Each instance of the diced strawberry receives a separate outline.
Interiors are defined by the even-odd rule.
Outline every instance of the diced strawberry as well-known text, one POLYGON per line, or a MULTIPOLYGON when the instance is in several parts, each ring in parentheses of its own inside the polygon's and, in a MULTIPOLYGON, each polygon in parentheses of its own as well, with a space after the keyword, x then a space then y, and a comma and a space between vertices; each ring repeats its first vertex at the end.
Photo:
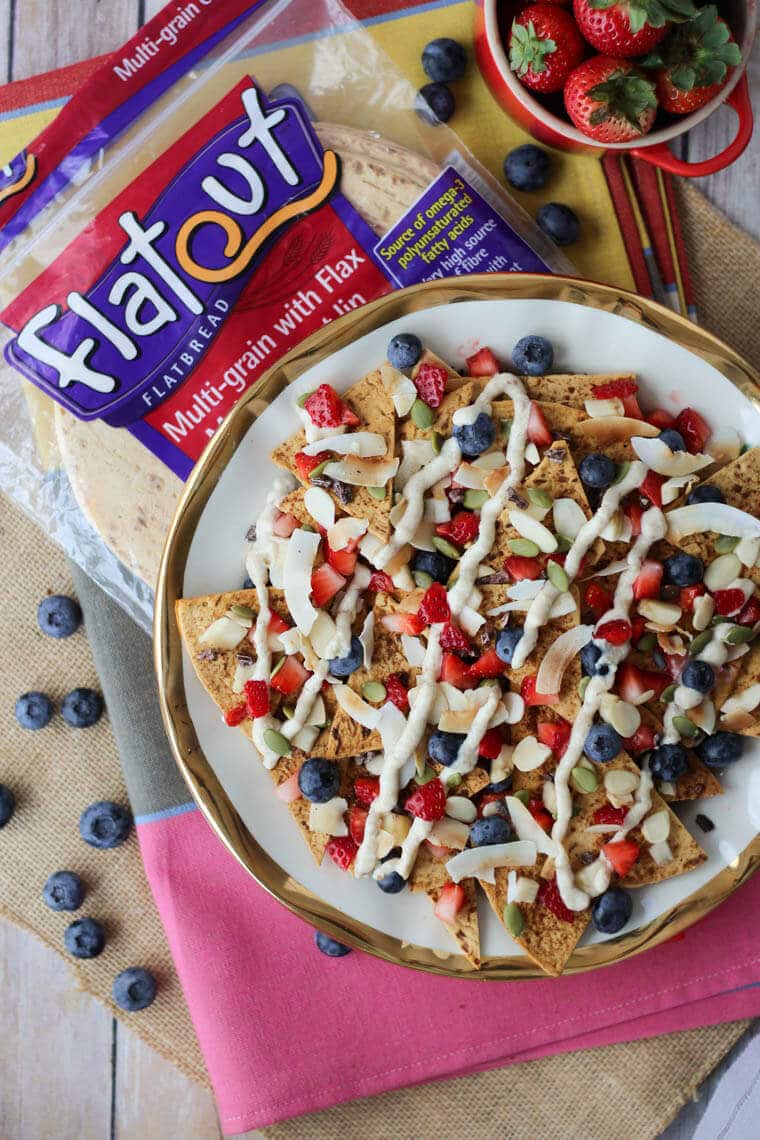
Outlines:
POLYGON ((470 671, 468 666, 453 652, 443 652, 440 680, 451 684, 458 689, 463 690, 474 688, 477 681, 470 671))
POLYGON ((550 446, 553 440, 542 409, 535 402, 531 402, 527 433, 529 441, 540 447, 546 447, 550 446))
POLYGON ((675 423, 675 417, 663 409, 658 408, 647 416, 647 422, 657 427, 661 430, 673 427, 675 423))
POLYGON ((347 871, 353 862, 358 849, 356 842, 350 836, 333 838, 329 840, 326 846, 326 852, 336 865, 342 870, 347 871))
POLYGON ((434 914, 441 922, 449 924, 453 923, 466 901, 466 895, 464 887, 460 884, 448 882, 442 887, 435 906, 434 914))
POLYGON ((326 548, 327 563, 341 575, 347 578, 353 574, 357 559, 357 555, 356 550, 351 550, 349 546, 336 551, 332 550, 328 545, 326 548))
POLYGON ((344 401, 342 404, 341 419, 341 424, 351 427, 358 426, 360 423, 360 419, 344 401))
POLYGON ((543 570, 542 566, 537 558, 515 555, 511 555, 506 558, 504 562, 504 568, 510 576, 515 582, 523 580, 536 580, 541 577, 543 570))
POLYGON ((702 582, 691 586, 681 588, 679 594, 679 604, 683 612, 689 613, 693 612, 696 599, 706 594, 706 588, 702 582))
POLYGON ((671 681, 666 674, 642 669, 629 662, 625 662, 618 667, 616 678, 616 691, 623 700, 629 703, 636 704, 643 695, 651 689, 658 697, 671 681))
POLYGON ((651 470, 649 470, 639 489, 641 494, 648 499, 655 506, 662 507, 662 486, 666 479, 663 476, 651 470))
POLYGON ((621 826, 625 819, 628 810, 624 807, 615 808, 612 804, 606 803, 596 810, 592 818, 594 825, 608 824, 610 825, 621 826))
POLYGON ((268 715, 270 708, 269 692, 267 683, 263 680, 250 680, 245 683, 244 688, 246 697, 247 715, 255 719, 268 715))
POLYGON ((381 619, 383 624, 389 631, 399 634, 407 634, 413 636, 418 636, 425 627, 425 622, 415 613, 403 612, 399 612, 394 614, 383 615, 381 619))
POLYGON ((606 588, 596 581, 591 581, 585 587, 583 596, 584 608, 590 611, 594 619, 598 621, 611 607, 613 600, 612 595, 606 588))
POLYGON ((448 521, 436 525, 436 534, 447 539, 457 545, 462 546, 475 539, 479 530, 480 520, 478 515, 469 511, 459 511, 448 521))
POLYGON ((441 634, 440 641, 441 647, 445 650, 449 650, 459 655, 466 656, 472 655, 473 649, 471 644, 466 634, 457 626, 448 622, 444 627, 441 634))
POLYGON ((499 366, 494 354, 489 347, 482 347, 480 350, 466 359, 467 375, 475 377, 489 377, 495 375, 499 370, 499 366))
POLYGON ((287 779, 276 786, 275 793, 276 797, 282 802, 288 804, 294 802, 302 796, 298 782, 298 770, 287 779))
POLYGON ((704 419, 695 409, 687 407, 680 412, 675 420, 675 429, 682 435, 688 451, 693 454, 702 453, 706 443, 712 433, 711 429, 704 419))
POLYGON ((559 694, 542 694, 536 691, 536 675, 527 675, 522 679, 520 690, 521 696, 526 706, 549 705, 557 704, 559 700, 559 694))
POLYGON ((646 619, 640 615, 634 615, 631 619, 631 640, 634 645, 643 637, 646 630, 646 619))
POLYGON ((540 884, 537 896, 537 900, 559 920, 568 923, 574 922, 575 913, 567 908, 562 899, 555 879, 543 879, 540 884))
POLYGON ((407 712, 409 708, 408 690, 401 679, 399 675, 394 673, 388 676, 385 682, 387 699, 403 712, 407 712))
POLYGON ((448 376, 447 371, 442 367, 429 362, 422 362, 413 381, 418 393, 419 398, 431 408, 436 408, 440 406, 443 397, 448 376))
POLYGON ((430 839, 426 839, 425 843, 432 857, 437 861, 442 862, 451 857, 452 853, 452 849, 442 845, 434 844, 430 839))
POLYGON ((445 816, 446 792, 443 785, 439 779, 435 778, 426 783, 417 787, 407 799, 405 803, 405 810, 415 817, 430 822, 436 822, 445 816))
POLYGON ((290 536, 299 524, 297 519, 293 516, 284 512, 280 512, 273 525, 273 532, 276 536, 286 538, 290 536))
POLYGON ((247 715, 247 704, 244 702, 228 710, 224 715, 224 719, 226 724, 231 727, 239 726, 247 715))
POLYGON ((417 615, 424 625, 430 625, 437 623, 448 622, 451 615, 445 586, 438 582, 433 582, 427 589, 420 603, 417 615))
POLYGON ((633 595, 636 600, 659 598, 660 590, 663 574, 663 567, 661 563, 653 560, 645 560, 633 584, 633 595))
POLYGON ((376 777, 358 777, 354 782, 353 791, 358 802, 368 808, 379 793, 380 787, 380 780, 376 777))
POLYGON ((388 574, 381 570, 376 570, 371 574, 368 587, 370 591, 389 593, 393 591, 393 584, 392 580, 388 574))
POLYGON ((615 619, 597 626, 594 632, 594 638, 601 639, 607 641, 610 645, 621 646, 631 639, 632 633, 632 628, 630 622, 620 619, 615 619))
POLYGON ((358 847, 363 841, 366 822, 368 815, 368 811, 364 808, 357 805, 350 806, 348 814, 348 827, 350 836, 354 842, 358 847))
POLYGON ((721 616, 729 616, 737 613, 745 606, 745 596, 742 590, 737 588, 727 588, 729 589, 715 590, 712 595, 715 605, 716 613, 721 616))
POLYGON ((542 800, 536 797, 529 798, 527 807, 532 817, 547 834, 551 832, 554 821, 552 815, 545 806, 542 800))
POLYGON ((643 420, 643 414, 639 405, 637 397, 634 393, 622 398, 623 407, 625 416, 635 419, 643 420))
POLYGON ((270 616, 267 628, 267 633, 277 635, 286 631, 292 627, 279 615, 273 611, 270 611, 270 616))
POLYGON ((494 803, 500 803, 500 809, 494 813, 508 819, 509 817, 508 810, 504 799, 505 793, 491 792, 485 792, 480 795, 478 803, 478 817, 482 818, 484 814, 484 810, 487 805, 494 803))
POLYGON ((539 741, 551 749, 554 755, 558 759, 564 755, 571 735, 571 725, 562 718, 555 722, 546 722, 538 721, 537 726, 537 737, 539 741))
POLYGON ((641 521, 644 513, 644 509, 640 503, 634 499, 630 499, 622 508, 624 514, 630 523, 632 536, 635 537, 641 534, 641 521))
POLYGON ((629 838, 604 844, 601 849, 606 858, 620 878, 624 878, 639 858, 640 849, 637 843, 629 838))
POLYGON ((299 690, 311 674, 295 656, 291 655, 286 658, 283 664, 271 678, 271 686, 284 695, 289 695, 299 690))
POLYGON ((490 648, 483 653, 477 660, 469 666, 471 675, 477 678, 493 678, 503 675, 505 669, 505 665, 494 648, 490 648))
POLYGON ((359 422, 357 417, 344 403, 333 387, 328 384, 322 384, 307 398, 303 405, 314 425, 320 428, 332 428, 347 424, 353 426, 359 422))
POLYGON ((331 453, 327 451, 323 451, 314 456, 299 452, 294 456, 294 462, 297 473, 302 482, 308 482, 312 471, 322 463, 330 459, 331 453))
POLYGON ((672 654, 665 654, 666 665, 666 669, 671 681, 678 681, 687 658, 686 655, 672 654))
POLYGON ((346 585, 346 579, 335 569, 327 561, 313 571, 311 577, 311 588, 312 600, 317 607, 323 607, 346 585))
POLYGON ((652 727, 642 722, 632 737, 623 740, 625 750, 634 756, 638 755, 655 747, 656 740, 656 736, 652 727))
POLYGON ((754 596, 749 599, 736 620, 740 624, 750 626, 754 626, 760 619, 760 600, 754 596))
POLYGON ((635 379, 631 378, 619 379, 591 387, 594 399, 603 399, 620 398, 621 400, 638 392, 638 385, 635 379))
POLYGON ((478 747, 478 752, 481 757, 492 760, 498 757, 501 751, 503 744, 503 739, 499 729, 494 727, 487 730, 478 747))

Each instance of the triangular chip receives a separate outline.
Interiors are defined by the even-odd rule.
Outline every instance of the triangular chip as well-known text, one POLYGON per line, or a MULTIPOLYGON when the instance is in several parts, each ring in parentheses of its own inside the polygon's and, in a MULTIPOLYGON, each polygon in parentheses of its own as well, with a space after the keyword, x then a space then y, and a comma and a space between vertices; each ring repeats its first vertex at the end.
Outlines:
POLYGON ((419 428, 409 414, 399 422, 399 440, 430 439, 433 430, 446 439, 453 433, 452 417, 459 408, 466 407, 474 401, 476 394, 476 390, 474 384, 465 384, 445 393, 438 408, 433 410, 436 418, 430 428, 419 428))
POLYGON ((760 641, 755 641, 745 656, 739 659, 739 669, 733 689, 719 704, 719 729, 738 732, 745 736, 760 737, 760 641))
MULTIPOLYGON (((470 963, 476 967, 480 965, 480 947, 476 889, 474 880, 462 880, 461 885, 465 893, 465 903, 451 921, 441 920, 456 942, 460 950, 470 963)), ((412 874, 409 881, 409 888, 414 892, 424 891, 435 907, 443 889, 450 880, 443 860, 436 859, 427 845, 423 844, 418 854, 412 874)))
MULTIPOLYGON (((629 372, 621 374, 549 374, 537 376, 519 376, 527 394, 532 400, 562 404, 575 409, 583 411, 586 400, 602 398, 593 390, 603 385, 635 381, 635 376, 629 372)), ((473 381, 481 391, 490 377, 463 377, 462 382, 473 381)))
MULTIPOLYGON (((540 901, 518 904, 523 921, 523 930, 519 936, 511 935, 537 965, 553 977, 561 974, 572 953, 586 929, 590 918, 590 909, 575 913, 572 922, 560 919, 540 901)), ((495 870, 495 884, 480 883, 495 914, 505 926, 504 915, 507 898, 508 871, 503 867, 495 870)), ((517 869, 517 874, 539 883, 543 881, 539 870, 535 867, 517 869)))

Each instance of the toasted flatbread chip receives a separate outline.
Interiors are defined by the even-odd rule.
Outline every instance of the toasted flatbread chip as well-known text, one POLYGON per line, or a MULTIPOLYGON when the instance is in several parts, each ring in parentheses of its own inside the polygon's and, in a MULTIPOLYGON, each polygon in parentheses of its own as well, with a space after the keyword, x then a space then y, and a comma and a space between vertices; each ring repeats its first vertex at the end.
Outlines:
POLYGON ((436 418, 431 428, 423 429, 416 426, 410 414, 399 422, 399 440, 430 439, 433 430, 446 439, 452 434, 453 428, 452 417, 458 409, 470 405, 476 397, 476 390, 473 384, 465 384, 445 393, 439 407, 435 410, 436 418))
POLYGON ((739 669, 733 688, 717 706, 719 710, 719 729, 739 732, 743 735, 760 738, 760 705, 754 705, 754 698, 748 702, 755 707, 742 708, 742 696, 748 694, 743 704, 747 705, 747 698, 751 695, 747 692, 760 684, 760 641, 756 640, 750 647, 749 652, 737 662, 739 669))
MULTIPOLYGON (((480 963, 480 946, 476 888, 475 880, 462 880, 461 885, 465 891, 466 901, 452 922, 442 922, 455 940, 461 952, 473 966, 478 967, 480 963)), ((409 889, 414 892, 425 892, 435 907, 442 890, 450 880, 444 861, 436 859, 427 845, 423 844, 419 851, 409 883, 409 889)))
MULTIPOLYGON (((520 936, 514 939, 537 965, 551 976, 559 976, 587 927, 590 917, 590 909, 576 913, 571 923, 558 918, 540 902, 530 904, 518 904, 524 921, 524 928, 520 936)), ((498 868, 495 873, 496 884, 480 883, 496 916, 504 924, 504 911, 506 904, 508 871, 504 868, 498 868)), ((517 869, 517 874, 541 882, 541 873, 536 867, 517 869)))

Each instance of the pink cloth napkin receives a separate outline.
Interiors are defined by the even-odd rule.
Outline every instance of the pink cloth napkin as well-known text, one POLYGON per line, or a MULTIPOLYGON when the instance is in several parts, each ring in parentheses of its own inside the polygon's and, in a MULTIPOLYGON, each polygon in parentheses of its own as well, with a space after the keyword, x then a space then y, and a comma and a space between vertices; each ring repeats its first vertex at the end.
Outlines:
POLYGON ((554 1053, 646 1037, 760 1014, 760 875, 680 939, 601 971, 554 980, 508 983, 445 979, 394 966, 359 952, 334 960, 315 951, 311 929, 257 886, 217 839, 197 809, 137 821, 143 858, 213 1084, 224 1130, 233 1134, 349 1100, 416 1083, 462 1075, 554 1053))

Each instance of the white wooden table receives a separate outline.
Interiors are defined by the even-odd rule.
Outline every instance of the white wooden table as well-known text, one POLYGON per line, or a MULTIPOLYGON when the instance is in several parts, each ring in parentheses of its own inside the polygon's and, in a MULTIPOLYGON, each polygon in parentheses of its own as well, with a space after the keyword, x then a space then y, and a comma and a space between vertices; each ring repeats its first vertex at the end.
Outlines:
MULTIPOLYGON (((211 1097, 151 1051, 95 1001, 78 991, 64 962, 26 934, 0 921, 0 1137, 5 1140, 216 1140, 221 1135, 211 1097)), ((126 40, 162 6, 162 0, 0 0, 0 82, 26 77, 110 50, 126 40)), ((760 129, 748 151, 732 168, 703 182, 702 190, 734 220, 760 240, 760 210, 757 195, 760 184, 760 129)), ((725 110, 690 134, 680 155, 697 161, 719 150, 733 126, 731 112, 725 110)), ((750 70, 756 113, 760 115, 760 50, 755 50, 750 70)))

